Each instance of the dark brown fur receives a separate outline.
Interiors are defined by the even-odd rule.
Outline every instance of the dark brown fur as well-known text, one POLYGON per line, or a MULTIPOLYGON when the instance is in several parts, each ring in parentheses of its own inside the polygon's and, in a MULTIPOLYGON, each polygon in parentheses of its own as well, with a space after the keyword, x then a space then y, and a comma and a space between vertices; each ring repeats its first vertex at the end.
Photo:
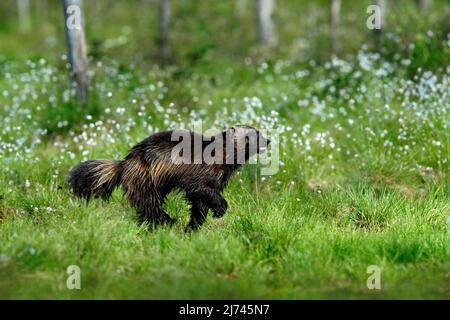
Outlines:
MULTIPOLYGON (((204 223, 209 209, 211 209, 215 217, 220 217, 224 215, 228 206, 227 202, 220 194, 226 186, 232 174, 239 168, 240 164, 235 163, 229 164, 208 164, 204 162, 197 164, 176 164, 171 157, 172 149, 180 142, 171 140, 172 131, 167 131, 154 134, 133 147, 128 155, 122 161, 108 160, 94 160, 81 163, 70 172, 69 181, 74 192, 77 196, 88 199, 92 197, 107 199, 118 185, 122 185, 126 195, 137 212, 140 222, 148 222, 152 224, 173 223, 172 219, 162 208, 165 197, 174 189, 180 189, 185 192, 187 199, 192 203, 191 216, 188 228, 195 229, 204 223)), ((238 148, 235 142, 242 137, 245 130, 255 130, 259 138, 260 133, 251 127, 241 126, 235 126, 220 134, 209 138, 210 141, 202 141, 202 151, 219 136, 223 138, 224 143, 227 139, 232 139, 234 148, 238 148)), ((248 146, 248 140, 245 140, 245 161, 251 156, 248 146)), ((195 133, 189 133, 192 139, 203 138, 195 133)), ((223 158, 227 158, 225 142, 223 146, 223 158)), ((192 161, 195 155, 194 148, 191 148, 192 161)), ((261 136, 266 147, 268 141, 261 136)), ((257 153, 264 150, 258 146, 257 153)))

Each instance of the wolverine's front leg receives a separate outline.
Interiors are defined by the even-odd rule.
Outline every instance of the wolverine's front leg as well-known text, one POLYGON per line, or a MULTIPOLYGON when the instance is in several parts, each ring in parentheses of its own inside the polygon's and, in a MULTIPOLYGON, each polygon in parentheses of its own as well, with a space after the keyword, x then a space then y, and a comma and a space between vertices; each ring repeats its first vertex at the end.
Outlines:
POLYGON ((192 204, 191 211, 191 215, 189 223, 186 228, 186 231, 193 231, 197 229, 205 222, 208 212, 209 207, 204 203, 200 200, 199 201, 198 199, 191 202, 192 204))
POLYGON ((222 217, 225 213, 228 207, 228 203, 227 202, 218 191, 208 187, 209 188, 204 188, 200 190, 197 190, 194 192, 189 193, 189 198, 191 202, 197 200, 201 200, 203 203, 211 208, 214 214, 214 217, 222 217))
POLYGON ((188 227, 192 229, 192 225, 196 228, 202 224, 203 224, 206 219, 208 209, 212 209, 215 218, 221 217, 224 215, 228 207, 227 201, 217 192, 211 189, 203 189, 189 192, 187 196, 189 200, 192 204, 191 217, 190 223, 188 227))
POLYGON ((211 205, 213 212, 215 218, 219 218, 223 216, 228 208, 228 204, 226 200, 218 193, 217 192, 214 196, 214 199, 211 205))

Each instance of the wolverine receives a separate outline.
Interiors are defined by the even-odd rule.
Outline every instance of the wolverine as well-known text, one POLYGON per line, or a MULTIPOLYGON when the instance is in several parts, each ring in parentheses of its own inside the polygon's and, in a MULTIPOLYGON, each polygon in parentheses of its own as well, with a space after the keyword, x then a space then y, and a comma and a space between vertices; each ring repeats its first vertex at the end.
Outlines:
POLYGON ((258 130, 250 126, 236 125, 229 128, 225 131, 213 136, 206 136, 186 130, 165 131, 153 134, 134 146, 123 160, 91 160, 81 163, 70 171, 69 182, 72 190, 77 196, 88 200, 92 197, 97 198, 108 199, 116 187, 122 186, 124 192, 131 204, 135 209, 140 223, 146 222, 152 225, 167 224, 173 224, 173 220, 162 208, 166 196, 172 191, 177 189, 183 191, 191 205, 191 215, 187 230, 194 230, 203 224, 210 208, 215 218, 223 217, 229 205, 221 194, 228 183, 233 173, 253 156, 264 152, 271 141, 265 138, 258 130))

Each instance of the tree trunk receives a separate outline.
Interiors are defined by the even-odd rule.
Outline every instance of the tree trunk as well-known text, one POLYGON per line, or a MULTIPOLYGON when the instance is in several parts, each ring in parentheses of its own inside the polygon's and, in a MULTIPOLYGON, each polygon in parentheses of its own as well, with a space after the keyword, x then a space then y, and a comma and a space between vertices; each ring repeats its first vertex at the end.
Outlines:
POLYGON ((18 10, 19 27, 21 31, 29 31, 31 26, 30 19, 30 4, 29 0, 17 0, 18 10))
POLYGON ((418 4, 421 9, 427 9, 431 4, 431 0, 417 0, 418 4))
POLYGON ((163 59, 167 59, 170 53, 169 42, 169 35, 170 15, 170 11, 169 0, 159 0, 160 29, 160 33, 159 46, 160 55, 163 59))
POLYGON ((244 17, 247 11, 247 4, 248 6, 247 0, 241 0, 239 1, 235 1, 235 15, 238 17, 244 17))
POLYGON ((37 8, 38 16, 40 21, 43 21, 48 19, 48 5, 47 0, 39 0, 37 3, 37 8))
POLYGON ((87 103, 88 89, 87 62, 86 45, 85 41, 84 24, 82 13, 82 0, 62 0, 63 2, 65 22, 65 29, 69 62, 71 70, 71 82, 74 89, 75 89, 78 102, 83 105, 87 103))
POLYGON ((385 17, 386 13, 386 5, 385 0, 375 0, 375 5, 377 5, 380 9, 381 28, 379 29, 375 29, 374 31, 375 35, 375 43, 376 49, 379 53, 381 51, 381 47, 382 47, 381 43, 382 31, 385 27, 386 25, 386 21, 385 17))
POLYGON ((275 32, 275 25, 273 21, 273 17, 275 9, 275 0, 255 0, 255 9, 257 25, 258 35, 258 41, 260 45, 265 46, 272 46, 276 44, 277 40, 275 32))
POLYGON ((341 0, 331 0, 331 14, 330 25, 331 45, 332 55, 337 55, 337 53, 339 49, 339 41, 338 37, 339 33, 338 29, 339 27, 340 14, 341 0))

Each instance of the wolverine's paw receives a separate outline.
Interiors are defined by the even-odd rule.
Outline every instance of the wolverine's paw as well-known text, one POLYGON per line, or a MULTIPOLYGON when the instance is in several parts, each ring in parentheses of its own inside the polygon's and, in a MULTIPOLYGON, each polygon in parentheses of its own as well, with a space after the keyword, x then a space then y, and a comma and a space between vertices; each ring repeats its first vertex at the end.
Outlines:
POLYGON ((187 233, 191 233, 195 231, 199 228, 199 226, 193 223, 189 223, 185 228, 184 231, 187 233))
POLYGON ((176 221, 174 219, 167 215, 163 215, 165 216, 160 217, 157 221, 158 224, 162 225, 166 225, 170 226, 174 225, 176 221))
POLYGON ((185 232, 188 233, 194 232, 200 228, 204 221, 200 220, 200 221, 196 219, 191 217, 191 218, 188 224, 185 228, 185 232))
POLYGON ((156 228, 156 227, 165 225, 170 226, 174 225, 176 222, 176 220, 172 219, 170 216, 165 213, 158 215, 153 215, 149 216, 145 215, 139 215, 138 213, 138 223, 141 224, 146 224, 152 229, 156 228))

